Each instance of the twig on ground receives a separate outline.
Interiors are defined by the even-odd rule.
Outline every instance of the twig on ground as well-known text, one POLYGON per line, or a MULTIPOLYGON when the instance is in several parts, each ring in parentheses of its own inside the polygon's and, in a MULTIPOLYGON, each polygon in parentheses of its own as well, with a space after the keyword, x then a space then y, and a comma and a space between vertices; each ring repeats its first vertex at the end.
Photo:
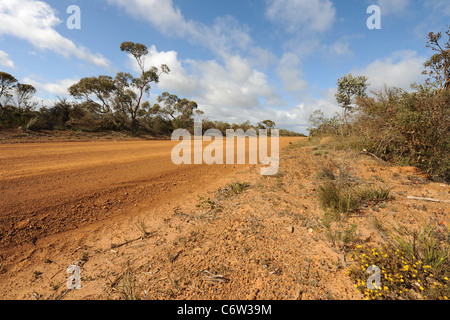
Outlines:
POLYGON ((207 274, 207 278, 201 279, 203 281, 211 281, 224 282, 228 282, 231 280, 227 278, 226 278, 222 275, 215 275, 211 273, 207 270, 203 270, 203 272, 207 274))
POLYGON ((123 242, 125 243, 117 244, 113 244, 111 245, 111 249, 113 249, 121 247, 126 245, 137 241, 142 240, 141 236, 140 238, 135 239, 127 241, 123 242))
POLYGON ((181 250, 177 252, 170 260, 171 263, 172 261, 172 263, 176 260, 183 250, 181 250))
POLYGON ((429 198, 420 197, 408 196, 407 197, 408 199, 413 200, 419 200, 424 201, 435 202, 439 203, 442 202, 446 203, 450 203, 450 200, 441 200, 429 198))

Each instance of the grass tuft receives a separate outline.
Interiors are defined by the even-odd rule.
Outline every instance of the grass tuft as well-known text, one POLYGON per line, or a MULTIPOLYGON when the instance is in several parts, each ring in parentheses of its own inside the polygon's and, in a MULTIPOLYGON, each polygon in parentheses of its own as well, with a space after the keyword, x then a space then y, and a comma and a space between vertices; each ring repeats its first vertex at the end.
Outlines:
POLYGON ((358 210, 360 206, 360 202, 358 198, 353 190, 349 188, 338 186, 331 181, 329 181, 319 187, 318 192, 318 198, 321 205, 323 209, 330 209, 339 212, 348 214, 354 212, 358 210))
POLYGON ((383 201, 388 200, 390 195, 391 189, 389 188, 384 187, 380 187, 376 188, 372 186, 366 186, 362 188, 357 193, 359 198, 365 201, 375 202, 379 202, 383 201))

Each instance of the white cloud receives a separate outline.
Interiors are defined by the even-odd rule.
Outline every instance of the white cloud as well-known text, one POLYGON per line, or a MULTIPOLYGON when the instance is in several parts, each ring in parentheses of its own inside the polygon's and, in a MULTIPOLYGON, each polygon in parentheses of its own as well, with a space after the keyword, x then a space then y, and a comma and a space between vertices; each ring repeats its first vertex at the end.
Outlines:
POLYGON ((280 60, 278 67, 276 71, 279 78, 281 79, 284 89, 290 92, 295 92, 301 94, 307 90, 308 84, 306 81, 301 78, 303 74, 299 66, 300 64, 300 60, 296 54, 288 52, 284 54, 280 60))
POLYGON ((209 26, 197 21, 185 19, 179 8, 174 6, 171 0, 162 1, 160 0, 132 0, 128 1, 116 0, 106 0, 106 1, 119 7, 135 17, 148 21, 156 28, 165 35, 174 36, 181 38, 186 38, 190 41, 207 47, 216 53, 227 52, 234 48, 246 49, 251 41, 247 28, 240 25, 236 19, 230 16, 219 17, 215 19, 213 25, 209 26))
POLYGON ((341 112, 340 108, 336 101, 335 95, 337 90, 333 87, 322 91, 319 99, 310 98, 306 101, 298 104, 284 110, 272 110, 272 118, 268 117, 277 123, 277 127, 284 128, 307 134, 307 129, 309 125, 308 121, 311 114, 316 110, 322 110, 325 116, 330 118, 341 112))
POLYGON ((332 55, 335 56, 341 56, 354 57, 354 53, 350 50, 350 42, 346 40, 339 40, 331 44, 329 48, 332 55))
POLYGON ((319 99, 311 99, 307 102, 299 103, 287 108, 274 108, 263 106, 241 109, 230 109, 225 107, 209 106, 205 109, 207 115, 212 115, 212 120, 217 120, 240 123, 248 119, 253 125, 263 120, 269 119, 275 122, 277 127, 296 131, 307 134, 308 122, 309 116, 317 109, 324 111, 325 116, 332 117, 340 111, 335 99, 336 88, 330 88, 323 92, 323 96, 319 99))
POLYGON ((263 70, 268 69, 266 68, 277 60, 276 56, 272 53, 269 50, 257 47, 253 47, 249 49, 250 53, 249 59, 252 65, 256 65, 263 70))
POLYGON ((29 42, 38 49, 43 50, 49 50, 66 57, 74 56, 82 60, 96 65, 102 67, 109 67, 109 62, 101 54, 93 54, 86 48, 81 46, 77 46, 74 42, 62 36, 54 28, 62 22, 57 16, 55 10, 46 3, 41 1, 27 0, 2 0, 0 3, 0 35, 7 35, 19 38, 29 42))
POLYGON ((254 107, 258 107, 264 104, 272 105, 276 105, 279 99, 276 93, 268 83, 267 76, 262 72, 250 67, 250 64, 248 60, 236 55, 230 55, 225 57, 225 64, 221 65, 216 61, 192 61, 193 72, 198 77, 199 95, 199 102, 215 107, 228 107, 230 112, 238 113, 243 109, 250 109, 254 107))
POLYGON ((447 0, 427 0, 425 1, 424 2, 424 6, 427 8, 431 8, 434 12, 435 13, 439 13, 439 15, 444 16, 450 16, 450 2, 447 0))
MULTIPOLYGON (((196 101, 200 109, 205 112, 208 118, 215 120, 238 122, 249 120, 256 122, 268 119, 275 113, 269 108, 284 103, 268 82, 266 74, 252 67, 250 60, 237 55, 222 54, 224 62, 220 63, 215 60, 179 60, 177 52, 173 51, 158 51, 155 46, 149 47, 149 53, 146 57, 146 66, 159 66, 166 63, 171 70, 170 74, 161 76, 157 89, 161 91, 166 91, 196 101)), ((137 65, 130 57, 135 72, 139 71, 137 65)))
MULTIPOLYGON (((240 108, 249 108, 261 105, 263 98, 265 103, 272 105, 279 103, 278 96, 268 83, 266 74, 251 67, 250 61, 238 55, 232 55, 222 54, 224 63, 220 63, 215 60, 193 60, 179 61, 177 51, 158 51, 155 46, 149 47, 149 53, 146 57, 146 66, 154 66, 158 67, 162 64, 166 64, 171 70, 170 75, 161 75, 158 87, 161 91, 168 91, 175 94, 193 99, 195 98, 198 103, 214 107, 240 108)), ((130 55, 130 60, 135 72, 139 71, 137 64, 130 55)))
POLYGON ((378 59, 373 62, 363 69, 356 69, 351 72, 355 75, 364 75, 369 78, 370 89, 381 89, 384 85, 402 88, 406 90, 410 90, 410 85, 415 82, 421 83, 423 79, 422 72, 424 68, 423 65, 428 58, 418 56, 416 51, 408 50, 396 51, 389 57, 385 59, 378 59))
POLYGON ((377 4, 380 6, 382 16, 383 15, 389 15, 400 14, 404 13, 407 8, 408 8, 410 4, 410 0, 378 0, 377 4))
MULTIPOLYGON (((155 46, 151 46, 149 49, 149 53, 146 57, 146 67, 155 66, 159 68, 162 64, 166 64, 170 68, 170 73, 161 75, 158 86, 161 90, 166 91, 176 92, 183 95, 188 96, 195 94, 197 87, 197 80, 195 76, 189 75, 183 66, 183 64, 178 58, 178 53, 175 51, 164 51, 158 52, 155 46)), ((133 56, 129 55, 130 61, 135 72, 139 72, 140 71, 136 61, 133 56)))
POLYGON ((68 94, 68 88, 80 80, 81 79, 66 79, 60 80, 56 82, 50 83, 44 83, 30 77, 24 77, 23 82, 34 86, 35 88, 43 90, 56 96, 67 96, 68 94))
POLYGON ((228 52, 235 48, 243 49, 244 50, 248 49, 252 41, 248 28, 239 24, 239 22, 234 18, 230 16, 225 16, 216 18, 212 27, 208 27, 204 26, 198 30, 202 33, 196 33, 195 38, 201 40, 199 41, 208 46, 214 51, 219 53, 224 52, 228 52))
POLYGON ((5 51, 0 50, 0 66, 9 67, 7 68, 15 69, 15 67, 14 63, 9 57, 8 53, 4 52, 5 51))
POLYGON ((108 3, 114 4, 125 10, 129 13, 139 18, 141 18, 150 22, 162 32, 166 34, 176 35, 181 37, 193 32, 196 27, 194 22, 186 21, 181 13, 179 8, 173 6, 172 0, 161 1, 159 0, 132 0, 128 1, 116 0, 107 0, 108 3))
POLYGON ((288 32, 294 33, 314 31, 315 32, 323 32, 329 30, 335 21, 336 10, 333 4, 330 0, 269 0, 266 12, 266 15, 270 21, 280 24, 285 27, 288 32))
MULTIPOLYGON (((334 116, 336 112, 340 111, 335 99, 336 88, 330 88, 324 91, 319 99, 315 99, 311 97, 306 98, 307 102, 298 103, 289 107, 278 107, 285 102, 278 97, 276 107, 260 104, 254 106, 250 105, 246 107, 240 107, 232 105, 223 104, 211 105, 206 101, 201 104, 202 108, 211 119, 237 123, 249 120, 253 124, 263 120, 269 119, 274 121, 278 128, 283 128, 303 133, 307 133, 308 123, 309 116, 317 109, 323 110, 326 116, 330 117, 334 116)), ((235 100, 230 102, 236 103, 235 100)))
POLYGON ((336 113, 341 111, 336 100, 337 87, 332 87, 324 90, 320 93, 320 98, 313 101, 308 104, 310 106, 308 110, 309 112, 308 117, 313 112, 318 109, 324 111, 325 116, 329 117, 333 117, 336 113))

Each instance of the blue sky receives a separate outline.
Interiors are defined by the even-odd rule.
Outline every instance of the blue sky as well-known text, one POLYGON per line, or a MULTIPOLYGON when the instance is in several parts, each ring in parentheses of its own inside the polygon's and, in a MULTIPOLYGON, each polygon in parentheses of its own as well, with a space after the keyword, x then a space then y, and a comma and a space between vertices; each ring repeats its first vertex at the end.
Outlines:
POLYGON ((366 75, 374 90, 385 84, 408 89, 412 82, 422 82, 423 64, 433 53, 426 45, 426 37, 429 32, 445 32, 450 16, 450 2, 446 0, 230 0, 50 0, 46 1, 24 0, 0 0, 0 70, 13 74, 20 82, 34 85, 38 90, 37 99, 47 104, 57 97, 68 97, 67 88, 85 76, 114 75, 119 71, 138 72, 130 57, 118 49, 123 41, 139 42, 148 46, 147 66, 167 64, 171 70, 170 76, 162 76, 159 85, 154 85, 148 100, 153 103, 161 92, 167 91, 196 101, 209 119, 233 122, 274 120, 279 127, 306 133, 308 116, 316 109, 323 109, 328 116, 340 111, 334 99, 337 79, 345 74, 366 75), (365 24, 370 15, 366 12, 369 5, 378 5, 381 10, 381 30, 369 30, 365 24), (66 22, 70 16, 66 9, 71 5, 77 5, 81 12, 81 29, 68 29, 66 22))

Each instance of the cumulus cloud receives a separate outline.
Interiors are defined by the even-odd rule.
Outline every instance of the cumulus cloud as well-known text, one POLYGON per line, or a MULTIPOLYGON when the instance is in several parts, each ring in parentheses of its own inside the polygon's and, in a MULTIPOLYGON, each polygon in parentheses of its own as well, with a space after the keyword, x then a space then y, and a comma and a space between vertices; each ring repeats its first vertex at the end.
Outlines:
MULTIPOLYGON (((274 105, 280 101, 276 93, 268 83, 267 76, 262 72, 252 67, 250 61, 238 55, 223 55, 223 63, 213 60, 195 60, 189 59, 182 61, 178 59, 178 53, 174 51, 158 51, 155 46, 150 46, 145 65, 158 67, 162 64, 166 64, 171 70, 170 74, 161 76, 158 88, 162 91, 168 91, 184 97, 195 98, 198 103, 214 107, 224 107, 237 109, 258 106, 263 102, 270 105, 274 105)), ((139 71, 137 64, 130 55, 130 61, 135 72, 139 71)))
MULTIPOLYGON (((178 59, 178 53, 175 51, 158 51, 154 45, 149 48, 149 53, 146 57, 146 66, 155 66, 159 68, 162 64, 166 64, 170 68, 170 72, 168 75, 164 74, 160 77, 160 82, 158 86, 161 90, 166 91, 178 92, 185 96, 191 96, 195 94, 197 90, 197 80, 195 76, 189 74, 183 64, 189 64, 189 62, 184 63, 178 59)), ((129 57, 133 68, 135 72, 139 72, 139 68, 134 57, 130 56, 129 57)))
POLYGON ((276 92, 269 84, 266 74, 256 69, 250 67, 249 61, 242 57, 235 55, 231 55, 225 58, 225 65, 222 65, 215 61, 197 61, 193 66, 195 71, 199 76, 200 86, 202 93, 201 97, 207 103, 213 106, 225 106, 230 108, 234 108, 234 112, 239 113, 241 109, 250 109, 265 104, 274 106, 279 102, 279 98, 276 92))
POLYGON ((323 96, 318 99, 310 99, 306 102, 298 103, 288 107, 282 108, 273 108, 266 106, 262 106, 243 109, 239 109, 231 110, 239 112, 230 112, 230 109, 225 107, 209 106, 205 109, 208 115, 211 114, 213 119, 231 122, 241 122, 248 120, 254 124, 263 120, 269 119, 275 122, 278 128, 283 128, 306 134, 308 133, 307 129, 309 125, 308 120, 310 115, 317 109, 324 111, 325 116, 332 117, 340 111, 335 99, 336 88, 329 88, 323 92, 323 96))
POLYGON ((250 67, 248 60, 236 55, 225 56, 225 64, 223 65, 214 60, 202 61, 191 61, 193 72, 198 78, 199 94, 199 100, 205 104, 214 107, 224 107, 229 108, 231 112, 239 113, 243 109, 247 109, 260 106, 264 103, 271 105, 276 104, 278 98, 275 92, 268 83, 267 76, 262 72, 250 67))
POLYGON ((308 85, 306 81, 301 78, 303 74, 300 68, 300 60, 298 56, 293 53, 289 52, 282 55, 278 67, 276 71, 283 84, 283 88, 289 92, 295 92, 299 94, 304 93, 307 89, 308 85))
POLYGON ((363 69, 356 69, 351 72, 355 75, 364 75, 369 78, 370 89, 381 89, 384 85, 402 88, 406 90, 410 90, 410 85, 415 82, 421 83, 423 79, 422 72, 424 68, 424 64, 427 59, 428 58, 419 56, 416 51, 408 50, 404 50, 395 52, 385 59, 378 59, 371 63, 363 69))
MULTIPOLYGON (((149 53, 146 57, 146 66, 167 64, 171 70, 170 75, 162 75, 159 83, 153 92, 160 91, 165 91, 194 100, 198 103, 200 109, 205 112, 209 119, 233 122, 242 122, 248 120, 254 123, 277 116, 273 109, 284 103, 270 84, 267 75, 263 72, 253 67, 250 60, 235 54, 223 54, 223 63, 215 60, 194 60, 190 59, 180 60, 176 51, 158 51, 155 46, 149 47, 149 53)), ((129 57, 135 72, 139 71, 138 67, 131 57, 129 57)))
POLYGON ((285 27, 287 31, 292 33, 313 31, 314 32, 323 32, 329 30, 335 21, 336 10, 333 3, 329 0, 269 0, 266 12, 267 18, 271 21, 280 24, 285 27))
POLYGON ((267 83, 266 75, 256 70, 249 70, 248 74, 243 74, 241 70, 237 69, 234 65, 223 66, 214 61, 201 61, 195 63, 195 68, 199 73, 199 80, 202 93, 199 98, 209 105, 216 106, 222 106, 232 109, 238 113, 242 109, 251 108, 262 104, 261 98, 266 99, 270 104, 273 100, 275 94, 267 83))
POLYGON ((30 77, 24 77, 23 82, 34 86, 35 88, 43 90, 48 93, 50 93, 56 96, 67 96, 68 94, 68 88, 79 81, 81 79, 65 79, 54 82, 47 82, 47 83, 34 79, 30 77))
POLYGON ((109 62, 101 54, 93 54, 86 48, 82 46, 78 46, 72 41, 64 37, 55 30, 55 27, 62 22, 57 16, 56 11, 49 5, 43 1, 25 0, 2 0, 0 3, 0 35, 4 35, 16 37, 27 41, 40 50, 49 50, 66 57, 74 56, 81 60, 94 64, 101 67, 109 67, 109 62))
POLYGON ((291 107, 279 110, 273 109, 268 111, 267 115, 270 115, 272 120, 276 122, 277 126, 291 130, 307 134, 309 125, 308 121, 310 116, 314 111, 319 110, 323 111, 324 115, 330 118, 341 112, 341 108, 337 104, 335 96, 337 89, 336 87, 331 87, 320 92, 320 98, 309 97, 306 101, 297 104, 291 107))
POLYGON ((8 53, 4 52, 5 51, 0 50, 0 66, 9 67, 7 68, 15 69, 15 67, 14 63, 9 57, 8 53))

